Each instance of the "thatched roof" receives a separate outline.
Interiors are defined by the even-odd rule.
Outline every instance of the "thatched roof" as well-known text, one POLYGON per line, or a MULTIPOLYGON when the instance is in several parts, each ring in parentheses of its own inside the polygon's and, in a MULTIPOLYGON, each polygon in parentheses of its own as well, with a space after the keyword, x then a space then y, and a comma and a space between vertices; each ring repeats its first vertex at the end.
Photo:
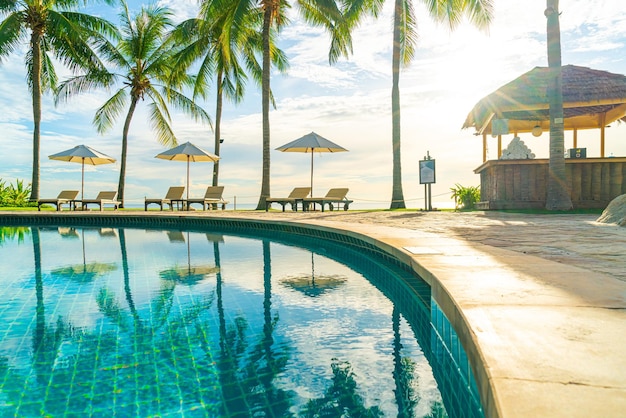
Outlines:
MULTIPOLYGON (((478 134, 491 134, 491 120, 496 119, 507 119, 510 133, 530 132, 538 124, 545 130, 549 130, 549 110, 548 95, 549 67, 536 67, 530 71, 515 79, 479 101, 466 118, 463 128, 475 128, 478 134)), ((599 128, 626 116, 626 76, 573 65, 562 66, 564 120, 565 130, 599 128)))

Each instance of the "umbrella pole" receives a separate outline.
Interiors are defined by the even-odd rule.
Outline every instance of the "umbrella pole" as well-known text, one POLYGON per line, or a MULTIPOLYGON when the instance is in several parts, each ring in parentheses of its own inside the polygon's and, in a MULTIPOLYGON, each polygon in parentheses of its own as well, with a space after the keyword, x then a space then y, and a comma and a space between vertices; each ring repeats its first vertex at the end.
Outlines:
POLYGON ((312 148, 311 151, 311 171, 310 175, 311 179, 310 181, 311 185, 311 197, 313 197, 313 162, 314 152, 314 148, 312 148))
MULTIPOLYGON (((187 159, 187 190, 186 194, 187 198, 187 206, 189 203, 188 204, 189 199, 189 169, 190 161, 190 157, 188 154, 187 159)), ((184 206, 183 204, 183 210, 184 208, 185 204, 184 206)))
POLYGON ((85 159, 83 156, 82 161, 82 167, 81 186, 81 200, 84 200, 84 163, 85 159))

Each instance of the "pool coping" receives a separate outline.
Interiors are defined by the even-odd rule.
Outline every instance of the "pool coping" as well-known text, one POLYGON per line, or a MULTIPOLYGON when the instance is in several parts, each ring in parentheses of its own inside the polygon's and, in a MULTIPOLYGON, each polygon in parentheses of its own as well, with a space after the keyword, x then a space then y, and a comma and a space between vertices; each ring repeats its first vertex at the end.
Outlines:
POLYGON ((158 214, 134 213, 66 213, 0 212, 2 219, 76 220, 86 222, 91 218, 118 224, 126 218, 169 225, 217 222, 238 223, 263 229, 278 228, 286 232, 295 228, 307 228, 320 233, 337 233, 365 242, 408 266, 431 286, 432 296, 454 327, 464 347, 475 376, 486 417, 586 417, 591 416, 616 417, 626 410, 626 283, 604 274, 478 243, 470 243, 451 236, 378 225, 316 220, 285 220, 246 218, 240 214, 236 217, 210 217, 185 213, 158 214))

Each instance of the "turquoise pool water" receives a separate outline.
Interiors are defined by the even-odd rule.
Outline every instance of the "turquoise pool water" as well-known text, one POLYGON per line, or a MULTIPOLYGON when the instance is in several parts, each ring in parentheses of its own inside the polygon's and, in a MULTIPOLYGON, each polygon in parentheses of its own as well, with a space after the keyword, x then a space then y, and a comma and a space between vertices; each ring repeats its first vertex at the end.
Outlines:
POLYGON ((45 226, 1 228, 0 252, 3 269, 0 275, 0 413, 4 416, 150 416, 229 417, 342 416, 381 416, 398 417, 481 416, 471 375, 454 332, 430 298, 428 286, 399 267, 350 248, 319 239, 294 239, 278 234, 260 237, 219 232, 100 227, 45 226), (412 281, 414 291, 407 292, 406 281, 412 281))

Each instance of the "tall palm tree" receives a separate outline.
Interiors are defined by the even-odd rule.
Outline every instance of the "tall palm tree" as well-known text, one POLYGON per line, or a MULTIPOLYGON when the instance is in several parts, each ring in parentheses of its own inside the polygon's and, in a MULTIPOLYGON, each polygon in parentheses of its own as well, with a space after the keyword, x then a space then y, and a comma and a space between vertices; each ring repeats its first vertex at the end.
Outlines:
MULTIPOLYGON (((401 167, 401 114, 399 84, 401 66, 407 66, 411 61, 414 55, 417 38, 417 23, 412 0, 394 0, 394 4, 392 64, 392 142, 393 166, 392 195, 390 209, 406 208, 402 188, 401 167)), ((480 28, 486 28, 492 19, 493 13, 493 0, 422 0, 431 18, 438 22, 446 22, 451 30, 462 22, 464 17, 468 17, 471 22, 480 28)), ((372 0, 371 11, 377 14, 382 6, 383 0, 372 0)))
POLYGON ((549 170, 546 209, 551 210, 568 210, 573 208, 570 195, 566 185, 566 178, 564 148, 563 100, 562 91, 561 48, 558 0, 547 0, 547 7, 545 13, 547 20, 547 42, 548 64, 551 76, 548 91, 550 123, 550 143, 549 170))
POLYGON ((264 210, 266 206, 266 200, 270 193, 270 134, 269 111, 271 98, 270 77, 270 70, 272 61, 273 39, 288 22, 285 15, 286 10, 291 7, 292 3, 296 4, 303 18, 312 25, 324 27, 331 35, 331 43, 329 53, 329 60, 331 64, 337 60, 340 55, 347 56, 351 49, 351 40, 347 16, 349 17, 353 2, 339 2, 335 0, 297 0, 293 1, 283 0, 236 0, 236 5, 233 9, 232 20, 234 27, 238 27, 246 20, 246 16, 250 16, 250 10, 259 7, 263 17, 261 34, 262 58, 261 88, 262 92, 262 180, 260 197, 256 209, 264 210))
MULTIPOLYGON (((0 15, 3 19, 0 23, 0 59, 5 59, 23 45, 29 45, 25 57, 28 84, 32 97, 33 119, 33 162, 30 200, 39 200, 40 176, 40 140, 42 109, 42 96, 45 92, 56 89, 58 81, 53 58, 75 71, 91 67, 102 67, 90 44, 90 38, 95 32, 110 33, 114 32, 114 27, 104 19, 76 12, 77 7, 88 2, 87 0, 1 0, 0 5, 0 15)), ((105 0, 109 5, 115 0, 105 0)))
MULTIPOLYGON (((140 100, 149 99, 150 117, 151 126, 156 132, 157 139, 162 145, 171 146, 177 145, 177 139, 171 127, 171 119, 168 104, 180 109, 194 118, 210 124, 210 117, 203 109, 179 90, 170 85, 174 61, 174 56, 177 51, 176 45, 167 39, 168 31, 173 28, 170 9, 154 6, 142 7, 141 11, 132 18, 129 12, 126 2, 122 1, 121 24, 121 39, 116 46, 102 38, 99 44, 99 53, 122 73, 107 70, 93 71, 69 79, 60 86, 57 100, 64 100, 75 94, 97 87, 114 87, 120 79, 123 85, 96 112, 93 122, 100 134, 108 131, 127 105, 128 106, 123 130, 118 189, 118 197, 123 208, 129 129, 134 113, 140 100)), ((182 85, 191 85, 191 76, 178 81, 182 85)))
MULTIPOLYGON (((211 84, 215 85, 216 105, 214 127, 214 154, 220 156, 221 134, 221 121, 224 97, 235 103, 239 103, 244 96, 248 73, 257 84, 261 85, 262 68, 257 56, 262 50, 260 30, 263 16, 259 8, 248 9, 248 14, 241 17, 241 21, 235 23, 233 19, 238 3, 231 0, 204 0, 202 4, 197 18, 187 20, 178 25, 173 35, 178 42, 186 43, 186 47, 181 50, 177 56, 177 68, 185 71, 195 62, 199 60, 199 66, 194 83, 194 97, 200 96, 205 98, 211 84)), ((272 43, 271 58, 273 66, 281 72, 285 72, 288 66, 286 55, 272 43)), ((219 160, 214 165, 212 185, 217 187, 219 180, 219 160)))

